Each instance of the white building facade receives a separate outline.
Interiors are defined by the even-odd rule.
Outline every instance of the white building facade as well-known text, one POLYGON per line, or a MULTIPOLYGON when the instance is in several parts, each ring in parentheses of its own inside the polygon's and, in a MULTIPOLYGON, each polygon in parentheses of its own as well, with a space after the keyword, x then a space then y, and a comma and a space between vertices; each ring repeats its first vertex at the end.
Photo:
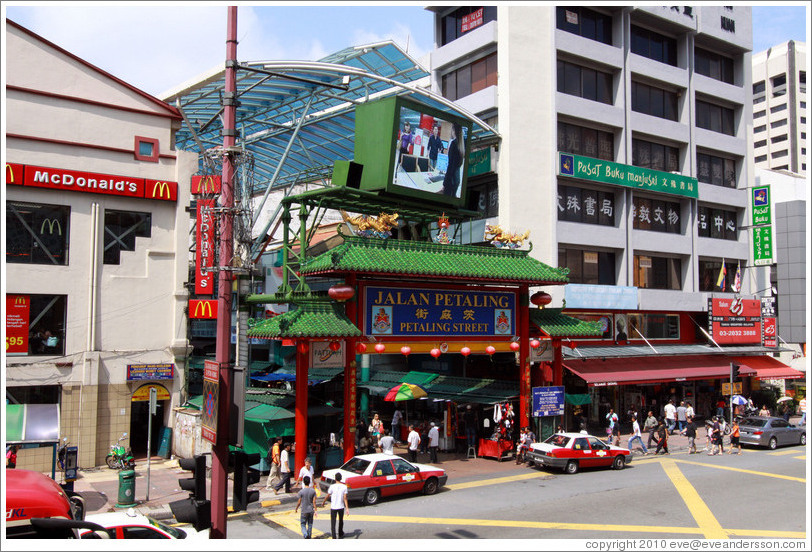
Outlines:
MULTIPOLYGON (((172 408, 181 404, 187 349, 186 315, 189 241, 189 181, 197 166, 197 155, 174 150, 174 133, 182 119, 177 110, 7 19, 5 51, 7 79, 5 172, 6 244, 6 348, 4 376, 8 402, 23 404, 59 403, 60 435, 79 450, 79 467, 103 465, 111 444, 127 431, 127 442, 136 453, 145 452, 149 386, 157 390, 158 413, 153 419, 153 455, 157 452, 162 427, 172 427, 172 408)), ((21 449, 18 467, 50 471, 52 450, 48 447, 21 449)))
POLYGON ((752 55, 753 75, 753 126, 754 162, 757 167, 776 170, 783 170, 806 176, 807 172, 807 155, 806 151, 807 135, 807 105, 806 82, 807 50, 805 42, 788 41, 752 55))

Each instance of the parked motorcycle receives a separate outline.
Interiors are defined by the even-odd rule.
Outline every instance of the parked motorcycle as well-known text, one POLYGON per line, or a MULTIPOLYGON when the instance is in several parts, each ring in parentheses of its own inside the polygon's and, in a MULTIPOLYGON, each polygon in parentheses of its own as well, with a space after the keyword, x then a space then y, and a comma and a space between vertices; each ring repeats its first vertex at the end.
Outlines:
POLYGON ((109 468, 114 469, 132 469, 135 467, 135 463, 131 448, 123 446, 121 443, 127 437, 127 433, 123 433, 116 443, 111 445, 111 452, 106 457, 106 462, 109 468))

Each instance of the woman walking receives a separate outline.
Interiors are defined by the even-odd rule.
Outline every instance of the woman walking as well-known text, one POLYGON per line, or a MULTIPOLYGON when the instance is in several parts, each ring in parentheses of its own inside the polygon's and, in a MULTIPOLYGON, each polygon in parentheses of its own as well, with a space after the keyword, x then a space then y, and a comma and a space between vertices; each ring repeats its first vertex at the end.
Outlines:
POLYGON ((658 441, 656 450, 655 455, 660 453, 662 448, 664 454, 670 454, 668 448, 668 432, 665 425, 664 421, 661 419, 658 426, 658 441))

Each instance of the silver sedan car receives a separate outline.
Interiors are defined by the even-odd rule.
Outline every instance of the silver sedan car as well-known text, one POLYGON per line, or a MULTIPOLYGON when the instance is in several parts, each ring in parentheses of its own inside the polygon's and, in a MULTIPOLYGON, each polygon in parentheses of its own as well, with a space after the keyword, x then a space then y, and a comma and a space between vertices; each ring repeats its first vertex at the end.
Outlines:
POLYGON ((740 423, 740 443, 744 445, 753 445, 764 446, 774 450, 780 445, 806 445, 805 427, 793 426, 782 418, 774 417, 754 417, 744 418, 740 423))

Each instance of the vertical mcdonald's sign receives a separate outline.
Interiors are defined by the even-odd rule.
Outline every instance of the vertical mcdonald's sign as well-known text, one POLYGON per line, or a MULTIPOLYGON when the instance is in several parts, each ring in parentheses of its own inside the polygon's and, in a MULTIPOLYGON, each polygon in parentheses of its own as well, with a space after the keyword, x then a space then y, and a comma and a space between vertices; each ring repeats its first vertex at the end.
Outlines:
POLYGON ((213 266, 214 254, 214 222, 210 211, 215 205, 215 199, 201 199, 197 201, 196 240, 196 257, 195 294, 200 295, 210 295, 214 293, 214 273, 204 270, 213 266))
POLYGON ((28 336, 30 313, 30 297, 27 295, 14 295, 8 294, 6 297, 6 354, 27 354, 29 349, 28 336))
POLYGON ((191 193, 196 195, 215 194, 219 194, 221 190, 221 175, 193 175, 191 183, 191 193))

